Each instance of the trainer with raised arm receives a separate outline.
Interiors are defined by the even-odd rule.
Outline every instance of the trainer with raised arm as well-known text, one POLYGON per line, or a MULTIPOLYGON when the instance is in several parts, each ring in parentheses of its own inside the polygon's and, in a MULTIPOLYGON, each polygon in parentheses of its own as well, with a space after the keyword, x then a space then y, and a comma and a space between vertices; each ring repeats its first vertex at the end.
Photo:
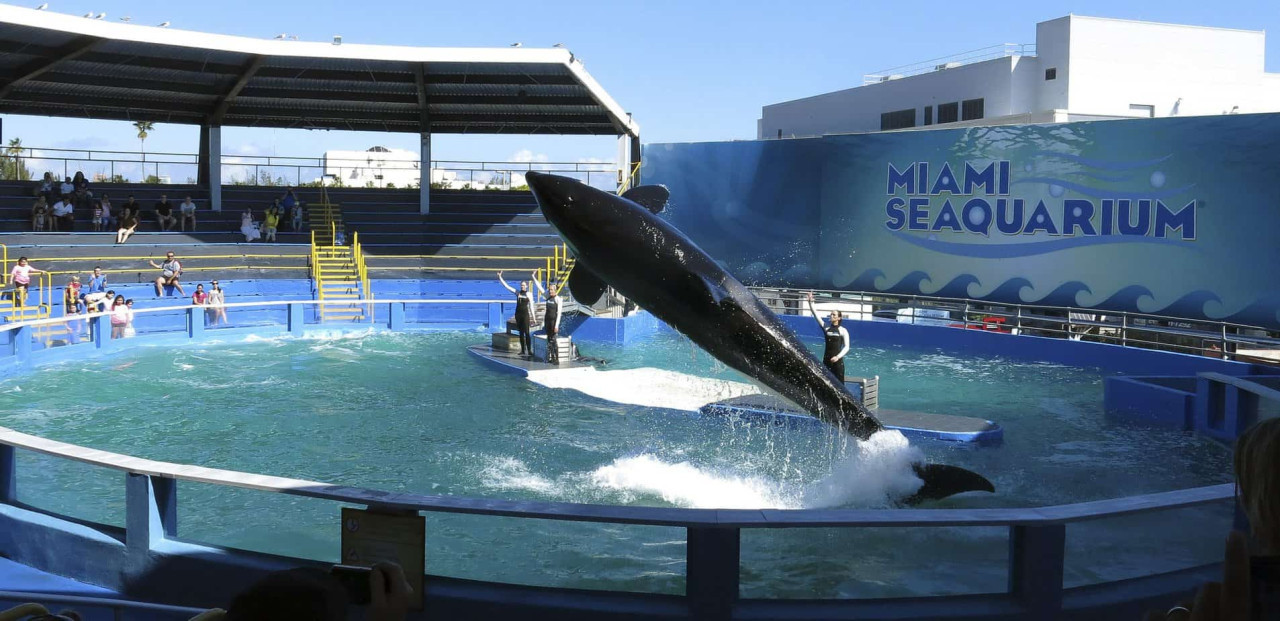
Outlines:
POLYGON ((824 334, 824 343, 823 363, 843 384, 845 377, 844 358, 850 349, 850 338, 847 330, 841 325, 842 315, 839 310, 832 310, 829 316, 829 323, 824 323, 818 314, 814 306, 814 294, 810 291, 807 299, 810 312, 824 334))
POLYGON ((549 284, 547 289, 544 289, 540 281, 535 277, 533 281, 539 292, 547 298, 544 319, 544 327, 547 337, 547 362, 553 364, 559 364, 557 338, 562 306, 562 302, 558 295, 558 289, 556 283, 549 284))
POLYGON ((532 357, 531 333, 532 316, 534 305, 534 301, 527 281, 521 281, 518 291, 507 283, 503 278, 503 272, 498 270, 497 275, 503 287, 516 295, 516 305, 515 318, 521 347, 520 356, 525 357, 532 357))

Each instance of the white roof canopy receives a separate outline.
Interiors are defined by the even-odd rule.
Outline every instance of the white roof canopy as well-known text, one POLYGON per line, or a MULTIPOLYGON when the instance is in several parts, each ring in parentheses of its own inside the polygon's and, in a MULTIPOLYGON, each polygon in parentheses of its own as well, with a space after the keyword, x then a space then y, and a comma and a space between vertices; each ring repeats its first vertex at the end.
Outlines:
POLYGON ((511 48, 431 48, 267 40, 108 22, 0 4, 0 113, 194 124, 400 132, 625 135, 638 136, 639 128, 567 50, 511 48))

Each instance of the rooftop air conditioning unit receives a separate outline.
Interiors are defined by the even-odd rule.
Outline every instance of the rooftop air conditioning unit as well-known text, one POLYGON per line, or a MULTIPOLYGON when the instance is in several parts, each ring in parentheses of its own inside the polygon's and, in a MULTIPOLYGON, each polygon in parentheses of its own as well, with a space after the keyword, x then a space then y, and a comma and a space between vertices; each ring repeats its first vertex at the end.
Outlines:
POLYGON ((941 64, 935 66, 935 71, 940 71, 960 67, 963 63, 953 61, 941 64))

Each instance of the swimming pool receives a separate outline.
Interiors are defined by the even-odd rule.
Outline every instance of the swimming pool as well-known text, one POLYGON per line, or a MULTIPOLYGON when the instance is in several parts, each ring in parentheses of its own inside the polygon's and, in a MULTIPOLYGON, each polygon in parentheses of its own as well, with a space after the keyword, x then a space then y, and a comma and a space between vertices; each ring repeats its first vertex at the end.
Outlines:
MULTIPOLYGON (((0 425, 55 439, 143 457, 398 491, 596 503, 701 507, 796 508, 881 505, 894 481, 885 457, 900 454, 889 436, 862 453, 838 435, 817 430, 736 425, 730 421, 613 403, 491 372, 467 356, 464 346, 488 342, 487 332, 397 334, 381 332, 322 338, 283 337, 206 341, 180 348, 140 347, 103 359, 58 364, 0 383, 0 425)), ((929 458, 968 467, 991 477, 1000 493, 952 498, 939 507, 1032 507, 1228 482, 1228 452, 1217 444, 1191 435, 1108 422, 1102 412, 1102 374, 1094 370, 900 348, 854 350, 850 372, 880 375, 883 406, 991 418, 1006 427, 1005 443, 990 449, 921 442, 929 458)), ((743 534, 743 596, 867 597, 1003 591, 1006 587, 1006 537, 1000 528, 756 531, 743 534)), ((431 574, 525 583, 675 593, 683 590, 685 534, 678 528, 564 523, 491 517, 429 514, 427 564, 431 574)), ((180 517, 182 538, 330 561, 338 556, 332 503, 184 483, 180 517)), ((1185 519, 1230 523, 1230 509, 1199 508, 1071 526, 1067 562, 1068 587, 1213 561, 1222 547, 1180 527, 1185 519)), ((59 460, 19 454, 39 467, 19 467, 19 499, 80 518, 122 524, 124 514, 115 474, 59 460)), ((584 345, 590 354, 610 360, 605 369, 658 368, 706 378, 742 379, 679 337, 660 335, 635 346, 584 345)), ((618 390, 647 390, 639 383, 618 390)))

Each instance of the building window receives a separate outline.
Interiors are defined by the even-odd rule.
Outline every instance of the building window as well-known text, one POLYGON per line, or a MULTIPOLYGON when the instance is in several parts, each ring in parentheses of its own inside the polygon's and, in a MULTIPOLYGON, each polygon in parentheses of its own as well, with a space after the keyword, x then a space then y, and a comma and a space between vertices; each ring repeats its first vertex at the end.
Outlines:
POLYGON ((1056 68, 1049 68, 1045 70, 1045 81, 1055 80, 1057 75, 1056 68))
POLYGON ((891 130, 915 127, 915 108, 902 110, 884 113, 883 112, 881 120, 881 130, 891 130))
POLYGON ((1132 116, 1154 118, 1154 105, 1130 104, 1129 109, 1132 116))
POLYGON ((962 102, 962 120, 967 121, 981 119, 984 117, 984 98, 968 100, 962 102))
POLYGON ((923 125, 927 126, 933 124, 933 106, 926 106, 924 109, 924 116, 923 125))
POLYGON ((959 103, 951 103, 941 104, 937 106, 937 124, 956 122, 959 118, 959 103))

